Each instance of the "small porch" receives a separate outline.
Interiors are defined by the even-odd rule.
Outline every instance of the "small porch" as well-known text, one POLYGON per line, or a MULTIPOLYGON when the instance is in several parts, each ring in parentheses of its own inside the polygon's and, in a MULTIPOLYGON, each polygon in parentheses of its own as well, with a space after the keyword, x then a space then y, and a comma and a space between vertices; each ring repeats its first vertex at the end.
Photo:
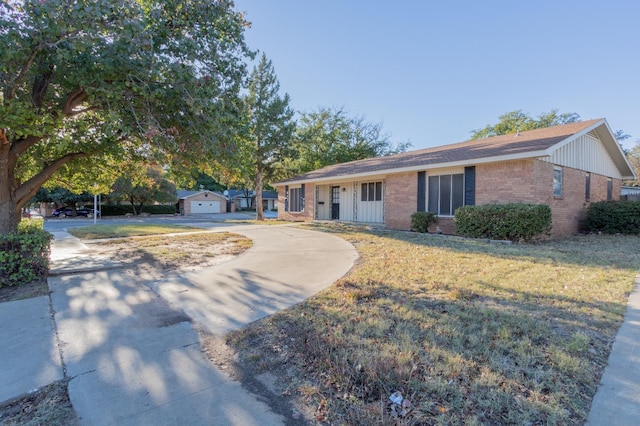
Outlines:
POLYGON ((338 182, 315 186, 315 220, 333 220, 360 223, 384 224, 384 194, 385 190, 384 179, 375 181, 362 181, 338 182))

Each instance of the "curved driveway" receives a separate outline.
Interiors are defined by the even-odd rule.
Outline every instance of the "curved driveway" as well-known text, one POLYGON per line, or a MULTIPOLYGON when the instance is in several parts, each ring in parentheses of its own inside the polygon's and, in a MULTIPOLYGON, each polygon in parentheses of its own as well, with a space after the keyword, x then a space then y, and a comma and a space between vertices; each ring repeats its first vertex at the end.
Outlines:
POLYGON ((352 245, 333 235, 286 226, 239 226, 218 229, 241 234, 253 240, 254 246, 245 253, 231 261, 176 277, 151 283, 151 287, 174 306, 181 309, 189 316, 215 334, 225 333, 300 302, 332 284, 346 273, 353 265, 358 256, 352 245))
POLYGON ((107 269, 96 269, 101 260, 91 257, 91 250, 65 232, 53 232, 56 238, 52 247, 52 270, 60 275, 50 276, 51 303, 65 374, 69 379, 69 395, 82 424, 101 425, 170 425, 181 424, 204 425, 275 425, 285 423, 289 413, 275 413, 263 402, 229 379, 206 359, 201 350, 198 336, 187 318, 216 334, 224 333, 299 302, 332 284, 350 270, 358 254, 352 245, 332 235, 288 226, 266 226, 218 226, 211 231, 233 231, 251 238, 255 245, 242 255, 228 262, 190 273, 170 275, 153 283, 123 273, 112 265, 107 269), (72 269, 87 262, 88 269, 83 272, 68 273, 72 269))

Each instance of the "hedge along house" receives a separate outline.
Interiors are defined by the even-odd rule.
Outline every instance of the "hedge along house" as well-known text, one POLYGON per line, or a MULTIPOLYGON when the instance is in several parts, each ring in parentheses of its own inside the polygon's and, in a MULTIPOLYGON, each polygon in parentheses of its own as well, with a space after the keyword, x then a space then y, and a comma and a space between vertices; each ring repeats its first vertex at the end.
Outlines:
POLYGON ((553 236, 571 235, 577 231, 579 222, 590 202, 619 199, 622 180, 634 179, 634 173, 605 119, 593 120, 498 136, 409 152, 333 165, 277 183, 279 219, 300 221, 329 220, 382 225, 390 229, 409 230, 411 213, 418 211, 432 211, 438 215, 438 226, 444 233, 455 234, 454 212, 459 206, 514 202, 547 204, 552 209, 553 236))

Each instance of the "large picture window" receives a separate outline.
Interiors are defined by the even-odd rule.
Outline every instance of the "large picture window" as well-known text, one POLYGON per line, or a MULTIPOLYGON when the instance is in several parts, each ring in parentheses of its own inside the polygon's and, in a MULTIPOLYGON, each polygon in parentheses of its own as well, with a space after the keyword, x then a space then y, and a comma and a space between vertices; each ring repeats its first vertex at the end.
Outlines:
POLYGON ((299 188, 291 188, 289 191, 289 207, 291 212, 302 212, 304 207, 304 201, 302 197, 302 188, 298 187, 299 188))
POLYGON ((361 183, 361 201, 382 201, 382 182, 371 182, 369 183, 361 183))
POLYGON ((432 212, 440 216, 452 216, 457 208, 464 204, 464 174, 450 174, 446 175, 428 176, 428 211, 432 212))

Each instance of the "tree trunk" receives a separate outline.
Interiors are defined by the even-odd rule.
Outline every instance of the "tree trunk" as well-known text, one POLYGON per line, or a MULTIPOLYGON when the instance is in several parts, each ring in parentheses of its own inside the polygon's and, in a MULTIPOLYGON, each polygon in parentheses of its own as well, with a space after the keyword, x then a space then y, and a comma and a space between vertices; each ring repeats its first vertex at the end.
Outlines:
POLYGON ((0 234, 6 234, 17 231, 18 224, 21 219, 21 208, 16 201, 13 189, 15 185, 13 174, 13 168, 9 166, 10 147, 3 130, 0 134, 0 234))
MULTIPOLYGON (((6 234, 16 232, 19 223, 21 219, 21 208, 17 207, 16 203, 10 198, 5 200, 3 196, 0 196, 0 234, 6 234)), ((3 193, 6 191, 2 191, 3 193)))
POLYGON ((256 196, 256 205, 257 221, 264 221, 263 207, 262 198, 262 188, 263 190, 262 174, 261 170, 257 170, 256 179, 256 186, 255 190, 256 196))

